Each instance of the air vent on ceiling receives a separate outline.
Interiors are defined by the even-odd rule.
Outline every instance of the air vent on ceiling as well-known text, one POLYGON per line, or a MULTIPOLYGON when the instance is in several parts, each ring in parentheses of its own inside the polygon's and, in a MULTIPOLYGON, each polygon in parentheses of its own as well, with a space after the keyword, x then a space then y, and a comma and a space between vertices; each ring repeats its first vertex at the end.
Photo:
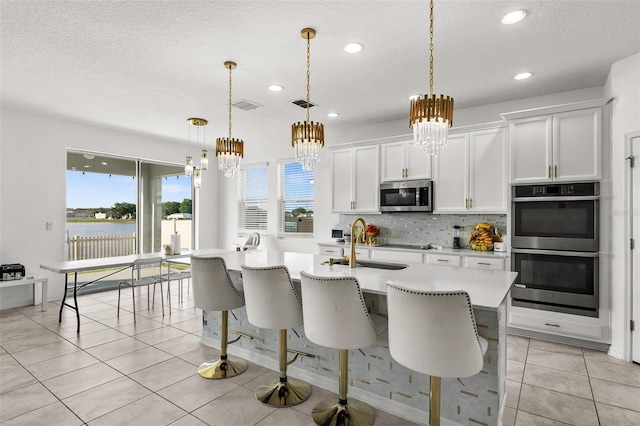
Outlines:
MULTIPOLYGON (((307 101, 303 99, 299 99, 292 102, 294 104, 302 108, 305 108, 306 110, 307 105, 307 101)), ((310 108, 315 106, 317 105, 309 101, 309 106, 310 108)))
POLYGON ((248 111, 260 108, 263 106, 261 105, 256 103, 245 99, 243 99, 232 103, 232 106, 240 109, 244 111, 248 111))

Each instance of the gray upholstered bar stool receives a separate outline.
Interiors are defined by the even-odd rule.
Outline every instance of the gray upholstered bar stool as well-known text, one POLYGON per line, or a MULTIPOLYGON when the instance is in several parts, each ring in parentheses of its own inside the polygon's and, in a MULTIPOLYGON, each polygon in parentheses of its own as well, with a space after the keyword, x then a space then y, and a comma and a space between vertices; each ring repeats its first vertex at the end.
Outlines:
MULTIPOLYGON (((280 374, 279 381, 271 384, 259 386, 256 392, 256 398, 264 404, 277 407, 292 406, 305 401, 311 393, 310 385, 303 381, 287 377, 288 354, 287 339, 287 328, 302 326, 303 322, 301 298, 293 285, 288 270, 285 266, 259 267, 242 266, 243 285, 248 321, 258 327, 280 331, 280 345, 279 360, 280 374)), ((309 355, 296 351, 292 351, 295 355, 293 361, 300 355, 309 355)))
POLYGON ((469 296, 465 291, 442 292, 436 291, 426 292, 407 289, 393 283, 387 283, 387 296, 389 331, 389 348, 391 356, 400 364, 410 369, 430 376, 430 395, 429 426, 440 426, 440 402, 441 378, 461 378, 477 375, 482 369, 489 341, 478 335, 472 307, 469 296))
POLYGON ((205 378, 219 379, 233 377, 245 371, 247 367, 247 362, 241 359, 228 357, 227 353, 228 337, 228 311, 244 306, 244 298, 242 292, 235 287, 229 276, 224 260, 219 257, 202 257, 192 256, 191 261, 192 285, 194 293, 194 305, 204 311, 221 311, 221 328, 220 332, 221 348, 220 359, 216 361, 206 362, 199 366, 198 373, 205 378))
POLYGON ((373 425, 374 409, 368 405, 355 400, 347 401, 348 379, 348 350, 368 347, 376 344, 378 335, 387 329, 387 320, 377 315, 370 315, 367 311, 358 281, 352 277, 328 278, 320 277, 301 272, 304 328, 306 336, 312 342, 330 348, 339 349, 339 400, 327 399, 317 404, 312 411, 312 417, 316 424, 341 426, 346 425, 373 425))

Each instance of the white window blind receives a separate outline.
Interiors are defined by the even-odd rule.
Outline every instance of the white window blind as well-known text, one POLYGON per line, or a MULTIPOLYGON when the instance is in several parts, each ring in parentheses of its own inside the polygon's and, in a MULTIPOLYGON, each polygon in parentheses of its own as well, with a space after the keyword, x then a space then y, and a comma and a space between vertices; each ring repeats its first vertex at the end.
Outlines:
POLYGON ((267 230, 267 166, 259 166, 257 167, 251 167, 240 170, 238 183, 239 219, 239 231, 267 230))
POLYGON ((313 235, 314 188, 314 174, 313 170, 307 171, 303 170, 301 164, 296 162, 288 162, 280 164, 280 192, 281 196, 279 213, 280 231, 281 234, 302 236, 313 235))

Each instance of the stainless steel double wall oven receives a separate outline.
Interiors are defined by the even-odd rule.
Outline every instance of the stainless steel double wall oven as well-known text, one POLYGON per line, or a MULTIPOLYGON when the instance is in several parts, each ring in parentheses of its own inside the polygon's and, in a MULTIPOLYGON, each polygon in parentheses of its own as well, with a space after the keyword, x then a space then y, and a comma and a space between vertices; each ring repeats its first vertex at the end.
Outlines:
POLYGON ((599 182, 584 182, 567 184, 524 185, 512 186, 512 270, 517 271, 518 276, 512 292, 512 305, 597 317, 599 305, 599 182))

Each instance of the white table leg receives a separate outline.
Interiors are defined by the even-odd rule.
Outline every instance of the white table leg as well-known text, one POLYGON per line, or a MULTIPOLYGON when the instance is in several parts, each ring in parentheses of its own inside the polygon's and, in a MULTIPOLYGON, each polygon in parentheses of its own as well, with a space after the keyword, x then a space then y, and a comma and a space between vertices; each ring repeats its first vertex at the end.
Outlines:
POLYGON ((42 304, 41 311, 43 312, 47 311, 48 295, 48 279, 45 278, 42 283, 42 304))

